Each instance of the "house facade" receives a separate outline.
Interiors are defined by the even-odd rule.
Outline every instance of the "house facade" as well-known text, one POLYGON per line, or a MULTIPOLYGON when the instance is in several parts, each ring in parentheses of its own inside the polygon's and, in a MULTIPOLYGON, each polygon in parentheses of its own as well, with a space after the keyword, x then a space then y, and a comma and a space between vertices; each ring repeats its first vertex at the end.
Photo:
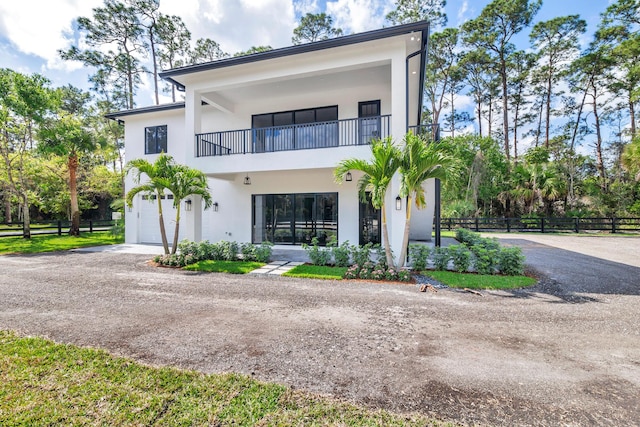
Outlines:
MULTIPOLYGON (((185 201, 180 227, 180 239, 219 241, 224 240, 259 243, 265 241, 280 245, 299 245, 317 237, 322 244, 334 237, 340 242, 360 243, 380 242, 380 212, 359 200, 357 188, 358 172, 352 171, 352 180, 337 184, 332 171, 341 160, 353 157, 367 159, 371 156, 369 144, 372 139, 390 136, 400 145, 407 130, 420 124, 422 92, 428 35, 428 22, 418 22, 333 39, 164 71, 161 76, 185 92, 185 102, 121 111, 107 116, 125 124, 125 152, 127 160, 143 158, 152 163, 162 150, 179 162, 200 170, 208 176, 215 207, 205 210, 197 196, 185 201)), ((139 195, 126 215, 126 243, 160 243, 156 199, 139 195)), ((387 194, 387 214, 391 245, 395 253, 399 255, 405 220, 406 201, 396 203, 400 182, 396 175, 387 194)), ((433 220, 434 182, 427 182, 428 208, 421 211, 413 210, 412 239, 430 240, 433 220)), ((171 194, 163 202, 169 239, 173 231, 171 194)), ((129 175, 125 184, 127 190, 135 184, 129 175)))

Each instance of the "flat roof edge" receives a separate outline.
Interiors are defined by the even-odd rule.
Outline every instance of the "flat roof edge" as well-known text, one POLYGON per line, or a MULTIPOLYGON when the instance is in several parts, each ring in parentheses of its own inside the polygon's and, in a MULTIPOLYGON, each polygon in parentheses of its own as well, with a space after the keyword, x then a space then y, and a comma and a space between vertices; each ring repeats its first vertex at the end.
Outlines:
POLYGON ((180 109, 185 107, 185 102, 178 102, 176 103, 155 105, 151 106, 132 109, 113 112, 104 115, 105 118, 113 120, 117 120, 121 117, 155 112, 172 110, 176 109, 180 109))
POLYGON ((429 28, 429 21, 420 21, 418 22, 383 28, 320 41, 280 48, 248 55, 226 58, 215 61, 199 64, 190 65, 165 71, 159 73, 160 77, 166 79, 172 76, 184 75, 204 71, 278 58, 317 51, 332 48, 370 41, 406 34, 416 31, 422 31, 429 28))

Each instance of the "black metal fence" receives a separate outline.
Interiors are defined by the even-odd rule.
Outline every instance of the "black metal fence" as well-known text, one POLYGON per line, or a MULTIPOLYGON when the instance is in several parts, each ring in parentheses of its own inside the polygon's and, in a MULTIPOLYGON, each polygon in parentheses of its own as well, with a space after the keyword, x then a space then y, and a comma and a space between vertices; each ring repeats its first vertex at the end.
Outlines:
POLYGON ((238 154, 258 153, 323 148, 370 144, 371 140, 377 138, 384 138, 390 135, 390 115, 377 116, 352 119, 261 128, 206 133, 196 134, 195 149, 196 157, 215 156, 238 154))
POLYGON ((491 232, 572 232, 577 233, 591 231, 599 231, 615 233, 620 232, 640 232, 640 218, 617 218, 613 217, 567 218, 558 217, 536 218, 492 218, 483 217, 479 218, 442 218, 440 228, 450 230, 458 228, 466 228, 474 231, 491 232))
MULTIPOLYGON (((31 235, 47 235, 54 234, 61 235, 68 232, 71 225, 71 221, 52 221, 35 221, 30 223, 31 235)), ((92 220, 88 221, 81 221, 80 226, 80 232, 93 232, 108 231, 115 225, 115 221, 111 220, 92 220)), ((23 224, 22 222, 7 224, 0 224, 0 238, 5 237, 21 237, 23 234, 23 224)))

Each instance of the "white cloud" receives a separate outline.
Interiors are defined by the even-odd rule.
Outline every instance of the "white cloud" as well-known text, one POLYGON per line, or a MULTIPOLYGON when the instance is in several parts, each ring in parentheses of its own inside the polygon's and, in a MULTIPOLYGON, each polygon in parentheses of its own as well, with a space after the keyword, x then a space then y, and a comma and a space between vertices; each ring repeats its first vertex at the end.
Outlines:
POLYGON ((467 19, 467 14, 469 7, 468 0, 464 0, 459 8, 457 12, 457 24, 460 25, 465 22, 468 18, 467 19))
POLYGON ((302 16, 308 13, 319 13, 319 8, 317 0, 299 0, 296 2, 294 2, 294 9, 296 13, 302 16))
POLYGON ((333 17, 335 26, 340 28, 347 34, 352 33, 356 33, 383 27, 386 13, 388 6, 388 2, 381 0, 337 0, 326 2, 326 13, 333 17))
POLYGON ((47 66, 53 68, 61 65, 57 51, 66 48, 69 44, 63 33, 72 33, 72 24, 77 17, 90 15, 92 8, 101 4, 103 0, 74 0, 56 1, 34 0, 22 0, 20 1, 4 1, 0 3, 0 32, 5 37, 22 53, 40 57, 47 61, 47 66))

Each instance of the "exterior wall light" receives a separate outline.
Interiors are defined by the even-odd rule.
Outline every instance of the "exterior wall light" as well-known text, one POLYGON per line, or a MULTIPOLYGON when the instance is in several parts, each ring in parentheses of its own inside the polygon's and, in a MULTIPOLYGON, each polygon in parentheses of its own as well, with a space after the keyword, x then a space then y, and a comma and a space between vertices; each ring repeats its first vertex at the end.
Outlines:
POLYGON ((218 212, 219 208, 219 204, 218 202, 214 202, 213 205, 213 210, 214 212, 218 212))
POLYGON ((351 172, 347 172, 345 178, 345 179, 347 182, 351 182, 353 178, 352 179, 352 175, 351 172))
POLYGON ((192 203, 191 199, 187 199, 185 202, 185 210, 187 211, 191 211, 192 209, 192 203))
POLYGON ((396 210, 401 210, 402 208, 402 201, 399 195, 398 195, 395 200, 396 202, 395 206, 396 210))
POLYGON ((251 179, 248 174, 247 174, 244 179, 244 185, 251 185, 251 179))

